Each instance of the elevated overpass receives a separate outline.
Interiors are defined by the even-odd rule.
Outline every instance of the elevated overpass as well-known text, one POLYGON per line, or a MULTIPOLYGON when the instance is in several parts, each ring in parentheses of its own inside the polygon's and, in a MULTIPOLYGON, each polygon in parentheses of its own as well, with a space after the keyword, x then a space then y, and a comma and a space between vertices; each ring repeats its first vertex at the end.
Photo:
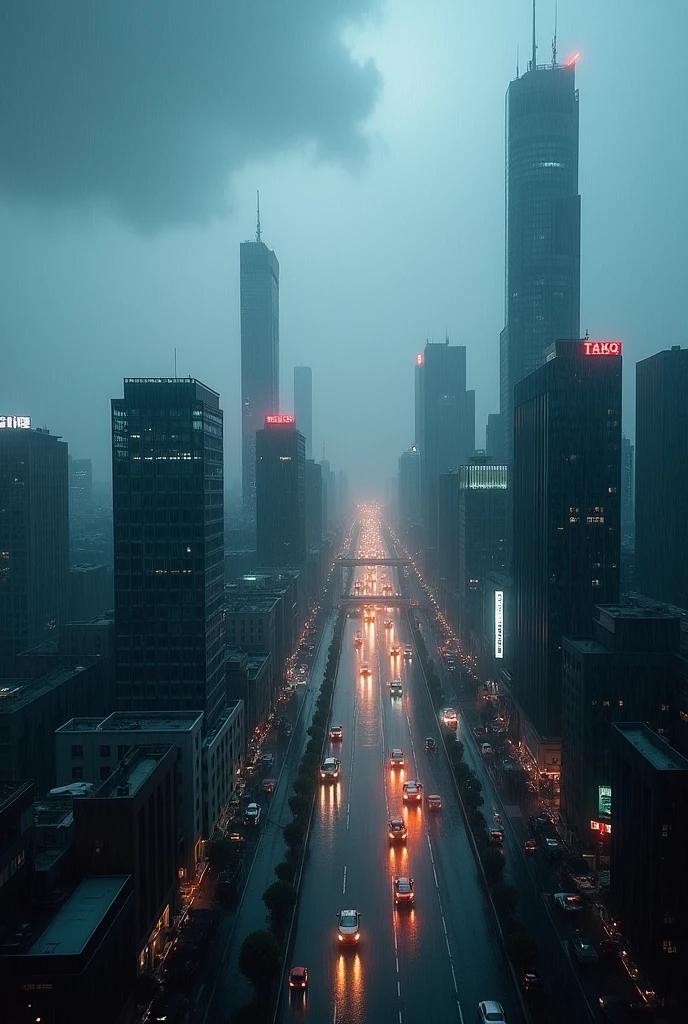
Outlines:
POLYGON ((393 595, 385 596, 377 595, 373 596, 369 595, 360 596, 346 595, 339 598, 339 607, 345 610, 349 610, 362 609, 363 607, 380 608, 399 608, 406 609, 420 606, 419 602, 407 597, 399 595, 393 595))
POLYGON ((335 567, 346 568, 350 568, 360 566, 386 566, 399 568, 411 565, 409 557, 395 558, 363 558, 342 556, 338 556, 335 560, 335 567))

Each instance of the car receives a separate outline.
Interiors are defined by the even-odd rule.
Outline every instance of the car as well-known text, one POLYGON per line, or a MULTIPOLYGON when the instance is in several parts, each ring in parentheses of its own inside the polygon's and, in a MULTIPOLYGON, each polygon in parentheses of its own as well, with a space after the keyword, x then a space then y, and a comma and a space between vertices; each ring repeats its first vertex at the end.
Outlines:
POLYGON ((411 644, 405 644, 403 652, 403 657, 408 660, 412 659, 413 653, 413 649, 411 644))
POLYGON ((256 803, 253 802, 248 804, 244 813, 244 826, 258 826, 261 816, 261 807, 256 803))
POLYGON ((384 628, 387 629, 393 629, 393 620, 388 618, 384 620, 384 628))
POLYGON ((576 913, 581 912, 584 908, 584 904, 580 895, 570 893, 561 892, 553 894, 553 901, 555 908, 566 913, 576 913))
POLYGON ((369 676, 372 674, 370 664, 367 662, 362 662, 361 666, 360 671, 361 676, 369 676))
POLYGON ((478 726, 473 729, 473 733, 476 739, 484 738, 487 734, 487 728, 484 726, 478 726))
POLYGON ((436 750, 436 741, 434 737, 426 737, 425 742, 425 751, 428 753, 434 753, 436 750))
POLYGON ((598 964, 599 960, 598 952, 594 944, 588 939, 580 935, 575 935, 570 938, 570 946, 572 954, 582 966, 593 966, 598 964))
POLYGON ((342 944, 354 944, 359 942, 360 938, 360 913, 354 909, 345 909, 338 912, 337 917, 338 924, 337 929, 338 942, 342 944))
POLYGON ((502 826, 498 824, 493 824, 490 828, 488 833, 490 844, 502 846, 504 843, 504 830, 502 826))
POLYGON ((391 817, 388 822, 388 835, 389 839, 395 842, 400 841, 404 842, 407 838, 407 827, 402 817, 391 817))
POLYGON ((521 968, 520 977, 520 983, 523 990, 526 994, 531 995, 542 992, 543 988, 543 984, 542 979, 536 970, 530 966, 525 966, 521 968))
POLYGON ((483 1001, 478 1004, 478 1020, 479 1024, 506 1024, 506 1019, 504 1015, 504 1010, 499 1002, 492 1000, 483 1001))
POLYGON ((320 780, 326 782, 332 782, 338 780, 340 775, 340 761, 334 757, 329 757, 322 762, 320 770, 320 780))
POLYGON ((298 990, 302 992, 306 991, 308 987, 308 968, 304 966, 295 966, 290 970, 288 980, 288 986, 291 991, 298 990))
POLYGON ((262 789, 264 793, 270 795, 275 792, 276 784, 277 780, 273 778, 265 778, 262 783, 262 789))
POLYGON ((428 809, 437 811, 442 809, 442 800, 440 794, 431 794, 427 796, 426 801, 428 809))
POLYGON ((354 645, 358 647, 362 646, 363 642, 363 637, 361 632, 357 631, 354 638, 354 645))
POLYGON ((400 748, 392 748, 390 755, 390 768, 403 768, 405 765, 405 760, 403 752, 400 748))
POLYGON ((407 780, 403 786, 403 801, 407 803, 415 803, 420 805, 422 801, 422 793, 423 785, 415 780, 407 780))
POLYGON ((331 725, 329 732, 329 737, 331 741, 343 741, 343 727, 340 725, 331 725))
POLYGON ((485 742, 481 744, 481 753, 483 757, 490 757, 494 754, 494 750, 490 744, 485 742))
POLYGON ((390 691, 392 697, 401 696, 402 694, 402 685, 401 680, 396 678, 391 680, 389 685, 390 691))
POLYGON ((456 728, 458 721, 458 716, 456 710, 450 707, 442 708, 441 717, 443 723, 451 728, 456 728))
POLYGON ((524 843, 524 848, 527 853, 535 853, 537 850, 537 843, 535 839, 531 838, 527 838, 524 843))
POLYGON ((415 902, 413 878, 403 877, 396 877, 393 884, 394 898, 395 905, 401 905, 412 906, 415 902))
POLYGON ((390 647, 390 657, 394 658, 399 656, 401 652, 401 646, 395 644, 390 647))
POLYGON ((563 849, 558 839, 551 836, 541 836, 543 847, 548 854, 554 858, 563 856, 563 849))

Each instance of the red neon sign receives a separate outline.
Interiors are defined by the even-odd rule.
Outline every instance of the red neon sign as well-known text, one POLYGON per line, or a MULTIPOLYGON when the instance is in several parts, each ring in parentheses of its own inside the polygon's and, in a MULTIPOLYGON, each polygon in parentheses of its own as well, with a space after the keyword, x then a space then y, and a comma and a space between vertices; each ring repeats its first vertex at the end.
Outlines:
POLYGON ((292 415, 274 414, 265 416, 265 425, 295 425, 295 417, 292 415))
POLYGON ((591 830, 597 831, 602 835, 611 834, 612 830, 611 825, 607 823, 590 820, 590 826, 591 830))
POLYGON ((418 353, 416 357, 416 365, 421 366, 424 364, 424 356, 422 353, 418 353))
POLYGON ((589 341, 587 340, 583 342, 584 352, 585 356, 621 356, 622 352, 622 343, 618 341, 589 341))

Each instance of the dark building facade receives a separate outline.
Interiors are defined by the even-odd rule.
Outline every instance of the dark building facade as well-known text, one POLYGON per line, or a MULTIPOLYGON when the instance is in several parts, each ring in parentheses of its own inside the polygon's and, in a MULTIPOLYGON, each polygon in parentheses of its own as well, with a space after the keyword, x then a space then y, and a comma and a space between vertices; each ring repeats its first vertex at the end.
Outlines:
POLYGON ((306 459, 313 460, 313 442, 312 389, 312 368, 307 366, 294 366, 294 411, 296 424, 300 432, 304 435, 306 448, 306 459))
POLYGON ((527 72, 510 83, 506 98, 506 231, 505 326, 500 339, 500 408, 504 438, 504 458, 511 465, 513 454, 514 386, 544 362, 546 349, 557 339, 580 337, 580 197, 578 193, 579 111, 574 65, 536 65, 534 55, 527 72))
POLYGON ((305 439, 295 425, 293 416, 273 415, 265 417, 265 426, 256 434, 256 494, 257 558, 261 565, 268 567, 297 567, 306 560, 306 474, 305 439))
POLYGON ((458 476, 457 556, 458 623, 465 652, 478 657, 482 644, 484 596, 489 573, 505 573, 507 554, 507 517, 508 467, 490 464, 485 458, 474 458, 471 463, 460 468, 458 476))
POLYGON ((224 578, 223 469, 223 416, 218 395, 193 378, 149 378, 124 380, 124 398, 112 400, 114 540, 115 564, 115 664, 118 711, 203 710, 212 720, 224 697, 224 669, 222 655, 222 605, 224 578))
POLYGON ((400 456, 398 467, 398 510, 400 523, 405 531, 420 525, 421 521, 421 454, 418 445, 414 445, 400 456))
POLYGON ((69 455, 69 490, 70 510, 78 514, 88 510, 92 501, 93 494, 92 463, 91 459, 75 459, 69 455))
POLYGON ((73 850, 77 871, 83 876, 130 875, 133 883, 136 954, 141 968, 153 968, 156 954, 165 942, 161 931, 170 925, 174 914, 178 864, 177 822, 176 749, 172 746, 137 746, 130 750, 109 778, 89 797, 74 800, 73 808, 75 831, 73 850))
POLYGON ((435 576, 437 569, 439 478, 441 474, 457 470, 473 456, 475 445, 475 391, 466 391, 466 348, 462 346, 451 346, 448 340, 443 344, 426 343, 420 370, 422 402, 421 494, 426 543, 426 555, 428 566, 435 576))
POLYGON ((322 471, 320 464, 307 457, 305 464, 305 501, 306 523, 306 549, 321 548, 323 537, 323 494, 322 471))
POLYGON ((486 428, 486 442, 485 447, 486 453, 494 463, 501 463, 505 461, 504 440, 504 433, 501 414, 497 413, 489 413, 486 428))
POLYGON ((686 510, 688 506, 688 419, 686 415, 686 397, 688 393, 688 350, 676 346, 638 362, 636 368, 635 586, 640 593, 688 609, 688 531, 686 527, 686 510))
POLYGON ((594 849, 612 827, 614 805, 611 778, 611 732, 614 723, 643 721, 662 735, 669 734, 676 705, 680 643, 680 620, 674 613, 640 607, 599 605, 587 639, 563 638, 562 749, 561 805, 568 823, 584 847, 594 849))
POLYGON ((561 723, 561 636, 588 636, 596 604, 619 602, 622 364, 620 342, 556 341, 543 365, 517 384, 515 392, 514 481, 513 493, 516 674, 514 694, 523 717, 521 731, 533 756, 550 763, 553 775, 559 771, 561 723))
POLYGON ((45 430, 31 429, 28 417, 0 416, 0 675, 11 673, 13 659, 16 654, 58 635, 58 627, 68 616, 69 524, 68 455, 67 444, 45 430))
POLYGON ((459 475, 457 471, 441 473, 438 480, 437 570, 437 588, 442 611, 454 628, 458 628, 459 542, 459 475))
POLYGON ((240 248, 241 381, 242 421, 242 493, 245 516, 252 521, 255 517, 256 493, 256 434, 262 427, 266 415, 279 413, 279 263, 275 254, 261 240, 259 217, 255 241, 242 242, 240 248))
POLYGON ((621 512, 621 538, 623 544, 633 547, 635 538, 635 447, 628 438, 623 435, 622 440, 622 489, 621 512))
POLYGON ((32 868, 34 843, 34 787, 33 782, 17 781, 0 781, 0 878, 3 883, 0 888, 0 944, 4 941, 4 926, 9 926, 22 906, 28 904, 30 872, 32 868))
POLYGON ((668 1003, 685 1008, 685 969, 688 944, 688 874, 685 869, 688 840, 688 761, 643 723, 616 724, 612 730, 612 786, 614 823, 611 839, 611 908, 629 945, 634 960, 647 975, 652 988, 668 1003))

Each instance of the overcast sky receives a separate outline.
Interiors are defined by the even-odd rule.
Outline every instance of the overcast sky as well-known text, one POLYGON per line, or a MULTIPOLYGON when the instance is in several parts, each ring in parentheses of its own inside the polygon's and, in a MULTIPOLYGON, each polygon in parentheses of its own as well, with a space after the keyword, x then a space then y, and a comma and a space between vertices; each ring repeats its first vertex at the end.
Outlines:
MULTIPOLYGON (((280 258, 281 407, 291 411, 293 364, 313 366, 314 453, 347 470, 358 493, 396 472, 397 457, 413 440, 413 360, 427 339, 467 345, 469 387, 476 388, 477 444, 483 444, 487 413, 498 410, 498 340, 504 317, 504 97, 519 51, 522 70, 530 55, 530 0, 116 0, 5 0, 0 7, 0 350, 0 413, 28 414, 68 440, 72 455, 92 458, 97 479, 109 477, 109 399, 122 393, 122 376, 172 375, 176 345, 179 375, 194 375, 220 392, 224 410, 228 485, 239 472, 239 243, 255 233, 255 189, 260 188, 263 239, 280 258)), ((684 88, 688 9, 686 0, 559 0, 558 39, 561 58, 580 50, 580 190, 582 198, 582 328, 595 337, 624 340, 625 428, 633 432, 634 362, 672 344, 686 344, 688 130, 684 88)), ((550 60, 555 0, 538 0, 539 62, 550 60)))

